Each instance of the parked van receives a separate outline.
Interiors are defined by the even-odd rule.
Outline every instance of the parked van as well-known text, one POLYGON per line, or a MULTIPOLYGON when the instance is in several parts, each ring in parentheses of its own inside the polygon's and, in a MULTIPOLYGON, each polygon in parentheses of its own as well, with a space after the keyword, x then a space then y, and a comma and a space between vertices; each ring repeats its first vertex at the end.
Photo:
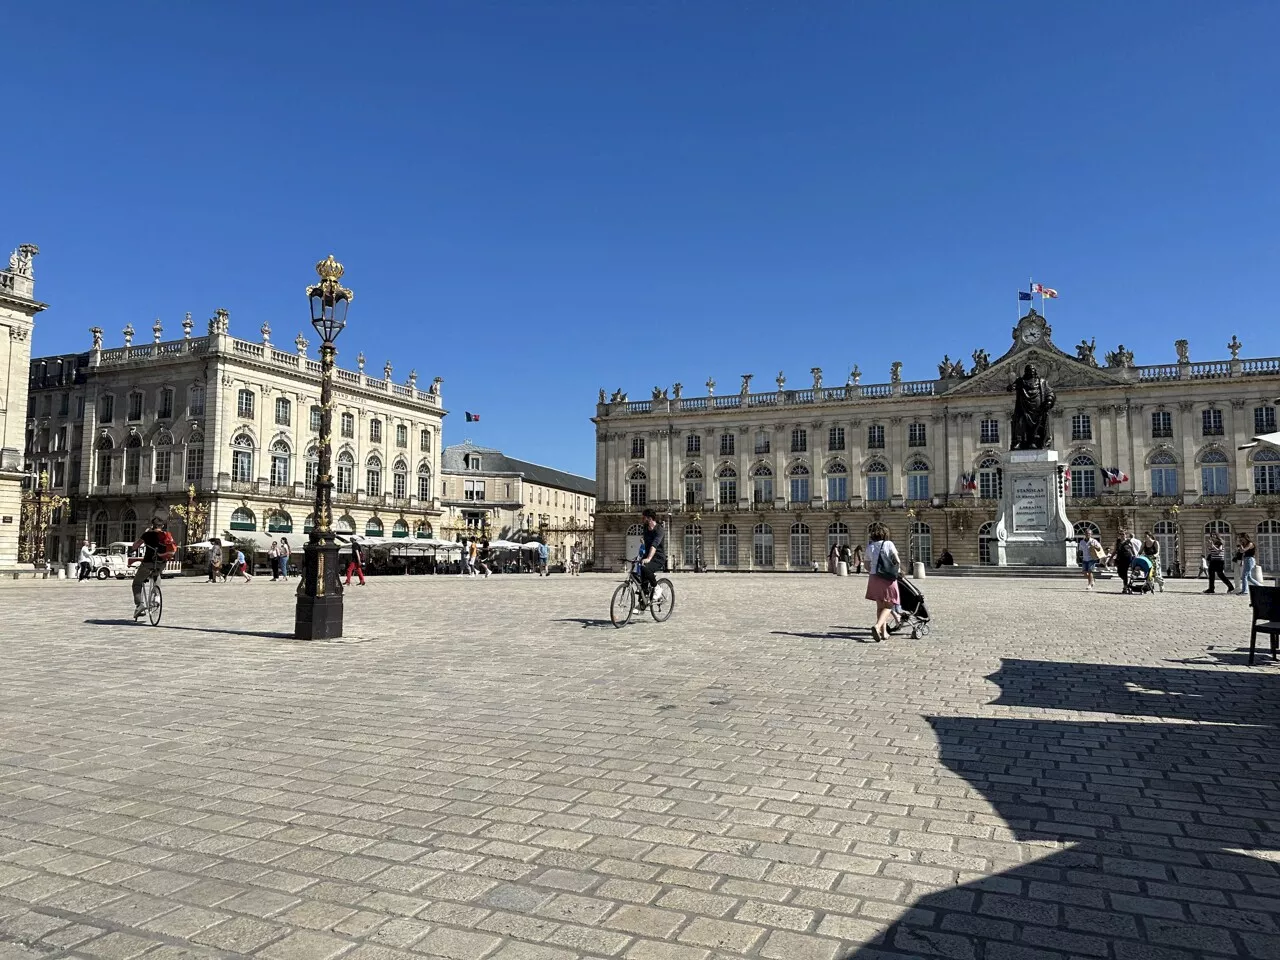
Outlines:
MULTIPOLYGON (((126 573, 121 576, 130 576, 134 574, 136 565, 141 562, 143 554, 142 549, 134 550, 131 543, 120 541, 109 544, 108 551, 113 556, 118 556, 123 559, 126 573)), ((181 562, 175 557, 167 562, 162 576, 169 577, 180 575, 181 571, 181 562)))

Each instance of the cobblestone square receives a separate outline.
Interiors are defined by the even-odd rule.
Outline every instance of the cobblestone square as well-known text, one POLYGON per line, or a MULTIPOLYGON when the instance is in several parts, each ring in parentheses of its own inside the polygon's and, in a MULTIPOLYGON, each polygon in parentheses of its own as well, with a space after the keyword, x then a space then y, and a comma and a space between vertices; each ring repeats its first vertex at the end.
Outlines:
POLYGON ((955 960, 1189 960, 1196 957, 1280 958, 1280 759, 1275 740, 1280 668, 1245 666, 1249 613, 1245 598, 1202 595, 1203 581, 1180 581, 1153 597, 1121 596, 1115 583, 1088 594, 1080 581, 923 580, 935 627, 929 638, 871 644, 861 577, 680 575, 673 619, 613 629, 606 617, 615 577, 593 577, 377 578, 346 593, 347 643, 305 644, 291 640, 294 584, 166 582, 163 625, 133 624, 127 583, 10 582, 0 593, 0 958, 167 958, 553 960, 587 957, 663 960, 943 957, 955 960))

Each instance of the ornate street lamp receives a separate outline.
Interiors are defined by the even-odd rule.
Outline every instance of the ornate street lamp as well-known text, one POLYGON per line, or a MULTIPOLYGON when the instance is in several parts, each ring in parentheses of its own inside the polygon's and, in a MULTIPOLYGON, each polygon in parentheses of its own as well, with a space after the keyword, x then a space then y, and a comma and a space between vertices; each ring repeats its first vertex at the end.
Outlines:
POLYGON ((333 342, 345 326, 347 311, 354 292, 338 284, 345 269, 330 255, 315 266, 321 282, 307 288, 313 326, 320 336, 321 388, 321 417, 313 526, 304 551, 303 574, 298 588, 295 618, 295 638, 303 640, 323 640, 341 637, 343 624, 343 590, 339 579, 338 548, 332 527, 332 449, 333 387, 336 350, 333 342))
POLYGON ((208 504, 198 500, 195 484, 188 484, 186 504, 172 504, 169 508, 170 514, 178 517, 184 521, 183 563, 187 561, 188 550, 193 538, 197 542, 204 539, 208 513, 208 504))
POLYGON ((41 471, 31 492, 23 494, 20 531, 19 562, 31 562, 37 571, 44 567, 46 562, 45 553, 46 541, 53 513, 69 504, 68 498, 49 492, 49 479, 47 471, 41 471))

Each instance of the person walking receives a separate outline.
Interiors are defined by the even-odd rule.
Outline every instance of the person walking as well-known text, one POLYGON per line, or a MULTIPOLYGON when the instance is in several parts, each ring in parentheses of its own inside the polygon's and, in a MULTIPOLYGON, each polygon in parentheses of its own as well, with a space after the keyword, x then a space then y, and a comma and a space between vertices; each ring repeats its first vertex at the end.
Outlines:
POLYGON ((289 565, 291 554, 291 548, 286 537, 281 537, 280 544, 280 553, 281 577, 287 581, 289 574, 289 565))
POLYGON ((236 550, 230 573, 240 573, 244 578, 243 582, 248 583, 252 581, 253 575, 249 572, 246 557, 242 549, 237 547, 236 550))
POLYGON ((1100 542, 1091 535, 1081 537, 1079 547, 1082 558, 1082 565, 1086 583, 1086 590, 1093 590, 1095 584, 1094 573, 1098 563, 1104 557, 1104 551, 1100 542))
POLYGON ((1118 577, 1121 582, 1123 594, 1128 594, 1132 592, 1128 583, 1128 574, 1130 565, 1135 554, 1133 550, 1128 530, 1122 530, 1116 541, 1109 559, 1114 564, 1118 577))
POLYGON ((1160 560, 1160 544, 1151 531, 1147 531, 1142 542, 1142 555, 1147 557, 1151 560, 1153 569, 1152 576, 1155 584, 1159 591, 1163 592, 1165 582, 1160 560))
POLYGON ((829 551, 827 559, 827 572, 833 575, 837 573, 837 567, 840 557, 840 544, 834 542, 829 551))
POLYGON ((479 546, 477 538, 472 538, 469 543, 467 549, 468 566, 470 575, 474 577, 479 575, 479 546))
POLYGON ((353 572, 357 575, 359 580, 359 585, 365 585, 364 568, 364 559, 361 544, 353 539, 351 543, 351 553, 346 569, 346 576, 345 585, 351 585, 353 572))
POLYGON ((870 540, 865 553, 868 576, 865 598, 876 602, 876 619, 871 631, 873 642, 883 642, 894 611, 901 602, 897 578, 901 562, 896 546, 890 538, 889 530, 884 523, 878 521, 870 525, 869 532, 870 540))
POLYGON ((864 565, 864 551, 862 545, 860 544, 853 549, 850 561, 850 572, 862 573, 864 565))
POLYGON ((540 539, 537 552, 538 560, 538 572, 539 576, 549 576, 549 548, 545 541, 540 539))
POLYGON ((482 540, 479 545, 476 561, 476 567, 478 571, 484 578, 488 578, 491 574, 491 548, 488 540, 482 540))
POLYGON ((269 563, 272 575, 271 579, 274 583, 280 579, 279 565, 280 555, 278 541, 273 540, 268 551, 269 563))
POLYGON ((1245 595, 1249 594, 1248 585, 1252 584, 1264 586, 1261 576, 1257 576, 1256 546, 1247 533, 1241 533, 1238 537, 1238 546, 1236 556, 1241 564, 1239 595, 1245 595))
POLYGON ((84 540, 79 553, 78 581, 85 581, 90 579, 92 569, 93 551, 89 540, 84 540))
POLYGON ((1228 594, 1234 590, 1234 586, 1225 574, 1225 554, 1222 537, 1216 533, 1208 538, 1206 545, 1206 555, 1208 575, 1208 588, 1203 592, 1209 594, 1215 593, 1216 580, 1220 578, 1226 586, 1228 594))

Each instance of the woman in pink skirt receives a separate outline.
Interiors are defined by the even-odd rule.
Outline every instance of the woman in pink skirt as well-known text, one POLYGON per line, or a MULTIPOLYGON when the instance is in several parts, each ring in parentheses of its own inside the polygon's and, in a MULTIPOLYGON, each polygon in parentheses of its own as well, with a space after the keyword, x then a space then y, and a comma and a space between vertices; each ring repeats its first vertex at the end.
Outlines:
POLYGON ((886 638, 886 629, 891 618, 894 607, 900 603, 900 598, 896 575, 889 575, 886 571, 890 569, 896 572, 900 565, 900 558, 895 545, 889 538, 889 531, 886 525, 876 521, 869 528, 869 542, 866 552, 866 563, 869 574, 865 597, 877 603, 877 618, 872 630, 872 637, 875 642, 880 642, 886 638))

